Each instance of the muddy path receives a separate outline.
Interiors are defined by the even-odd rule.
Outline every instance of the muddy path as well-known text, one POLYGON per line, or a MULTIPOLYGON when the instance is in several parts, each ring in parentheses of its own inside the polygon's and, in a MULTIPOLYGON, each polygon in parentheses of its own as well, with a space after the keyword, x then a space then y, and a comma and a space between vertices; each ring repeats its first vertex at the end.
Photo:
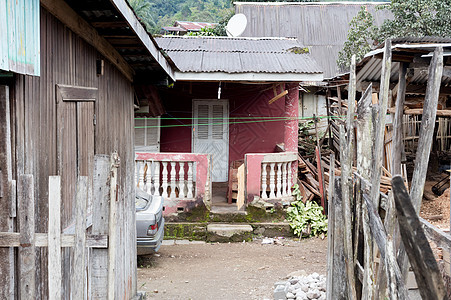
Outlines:
POLYGON ((281 244, 262 244, 262 240, 256 240, 252 242, 223 244, 214 243, 163 245, 157 255, 141 256, 138 260, 138 290, 147 291, 147 299, 272 299, 273 286, 275 282, 282 280, 291 272, 305 270, 308 274, 314 272, 321 274, 326 274, 327 239, 312 238, 300 241, 284 239, 281 244))

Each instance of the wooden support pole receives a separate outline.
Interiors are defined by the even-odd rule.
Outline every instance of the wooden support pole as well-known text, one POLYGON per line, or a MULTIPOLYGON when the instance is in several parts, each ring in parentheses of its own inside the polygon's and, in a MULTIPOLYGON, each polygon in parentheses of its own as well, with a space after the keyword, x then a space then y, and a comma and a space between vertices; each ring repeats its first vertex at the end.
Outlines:
POLYGON ((86 217, 85 215, 87 207, 88 191, 88 176, 79 176, 78 178, 75 208, 75 234, 74 257, 72 261, 73 264, 71 269, 71 293, 73 299, 84 299, 84 288, 80 288, 80 285, 85 286, 86 284, 85 272, 86 240, 86 217))
POLYGON ((35 213, 34 180, 32 174, 19 175, 18 188, 19 220, 20 243, 19 252, 19 299, 36 299, 36 292, 35 288, 36 284, 35 277, 36 262, 35 239, 35 213))
POLYGON ((48 269, 49 299, 51 300, 60 300, 61 298, 62 281, 61 256, 61 180, 60 176, 49 176, 49 201, 48 240, 48 269))
POLYGON ((404 245, 411 264, 422 299, 446 299, 446 293, 441 274, 431 248, 423 230, 416 211, 409 195, 405 187, 403 178, 400 176, 394 176, 392 180, 392 184, 401 236, 404 245))
POLYGON ((375 207, 379 207, 379 199, 381 170, 383 157, 384 143, 384 137, 386 120, 387 102, 388 104, 391 63, 392 52, 391 49, 391 40, 387 39, 385 43, 381 75, 381 90, 379 99, 380 107, 376 123, 375 130, 374 159, 373 160, 372 175, 371 184, 372 182, 371 197, 375 207))
POLYGON ((118 197, 117 192, 118 178, 118 169, 120 161, 117 153, 113 153, 111 156, 110 163, 111 168, 110 177, 110 193, 109 191, 110 199, 109 224, 109 245, 111 245, 108 249, 108 300, 112 300, 115 299, 115 280, 116 260, 118 220, 117 221, 118 213, 118 197))
POLYGON ((405 99, 406 83, 407 63, 400 63, 398 85, 398 89, 395 107, 396 109, 393 124, 393 132, 392 163, 392 174, 395 175, 401 174, 401 156, 404 148, 402 139, 403 131, 403 111, 405 99))
POLYGON ((333 201, 334 193, 335 189, 334 185, 335 181, 335 155, 331 153, 330 158, 329 185, 328 202, 328 243, 327 262, 327 266, 326 299, 332 299, 334 287, 333 286, 333 279, 334 257, 334 243, 335 235, 334 233, 336 225, 335 216, 335 207, 333 201))

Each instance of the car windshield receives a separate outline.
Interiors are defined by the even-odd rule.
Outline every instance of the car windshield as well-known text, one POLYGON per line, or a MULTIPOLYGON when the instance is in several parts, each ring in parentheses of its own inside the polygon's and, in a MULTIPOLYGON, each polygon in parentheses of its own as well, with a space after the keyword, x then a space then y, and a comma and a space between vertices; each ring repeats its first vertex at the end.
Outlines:
POLYGON ((135 202, 135 206, 137 210, 141 210, 143 209, 147 206, 148 202, 147 194, 137 189, 136 191, 135 202))

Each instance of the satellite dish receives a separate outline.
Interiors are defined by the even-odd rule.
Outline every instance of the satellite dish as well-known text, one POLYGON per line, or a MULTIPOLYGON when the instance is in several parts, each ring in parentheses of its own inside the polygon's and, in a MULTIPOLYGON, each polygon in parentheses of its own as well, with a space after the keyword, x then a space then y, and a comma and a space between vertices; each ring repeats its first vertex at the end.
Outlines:
POLYGON ((247 24, 247 19, 245 15, 243 14, 236 14, 229 20, 227 25, 226 28, 226 32, 229 37, 238 37, 243 33, 246 28, 247 24))

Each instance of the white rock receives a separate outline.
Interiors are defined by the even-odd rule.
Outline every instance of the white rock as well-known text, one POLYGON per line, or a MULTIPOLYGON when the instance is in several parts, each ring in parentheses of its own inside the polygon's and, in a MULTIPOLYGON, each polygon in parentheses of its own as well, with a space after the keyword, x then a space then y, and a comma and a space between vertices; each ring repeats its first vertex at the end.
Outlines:
POLYGON ((295 299, 296 298, 294 294, 290 292, 289 291, 286 295, 286 298, 289 299, 295 299))
POLYGON ((312 290, 308 292, 307 293, 307 298, 310 299, 318 299, 320 296, 320 294, 318 290, 312 290))
POLYGON ((309 291, 309 286, 307 285, 301 285, 301 290, 306 293, 307 292, 309 291))

